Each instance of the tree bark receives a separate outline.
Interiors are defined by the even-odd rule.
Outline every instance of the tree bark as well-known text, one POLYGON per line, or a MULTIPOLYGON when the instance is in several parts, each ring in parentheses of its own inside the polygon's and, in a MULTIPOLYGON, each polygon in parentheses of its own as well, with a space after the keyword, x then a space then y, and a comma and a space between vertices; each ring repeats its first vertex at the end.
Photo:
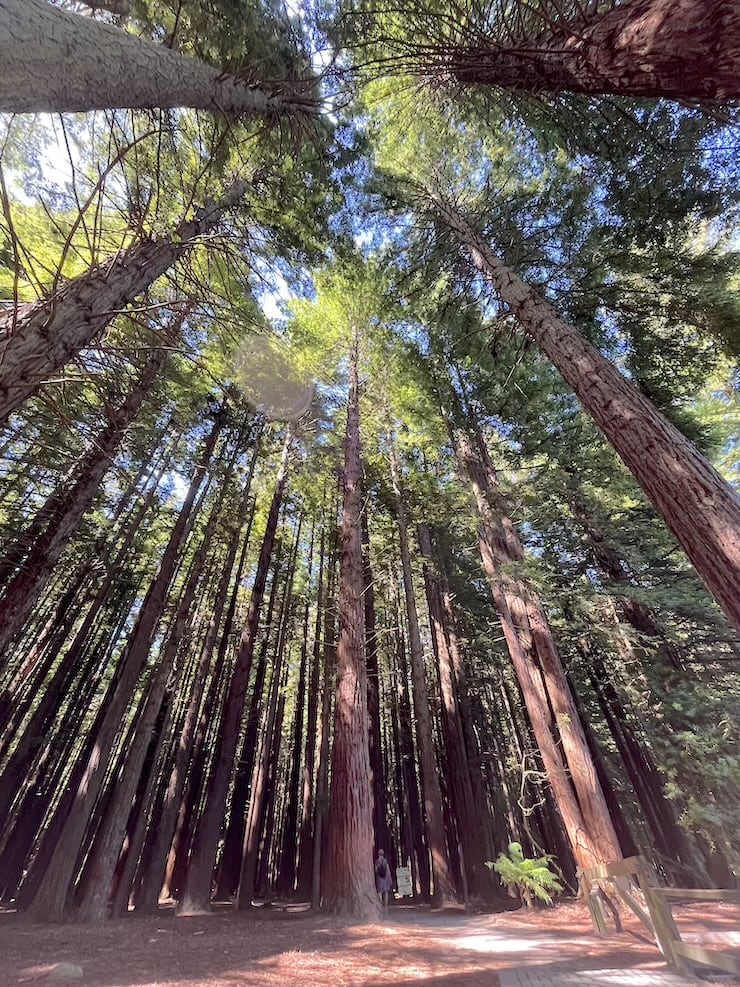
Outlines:
POLYGON ((243 433, 240 432, 235 441, 233 453, 224 474, 220 479, 219 493, 213 506, 199 545, 191 563, 190 572, 180 599, 169 635, 159 658, 159 663, 147 687, 146 703, 132 736, 131 742, 126 752, 121 776, 113 792, 99 831, 96 835, 85 873, 85 892, 80 903, 79 914, 80 921, 98 921, 106 918, 117 864, 127 825, 127 817, 137 791, 155 726, 163 729, 162 710, 166 692, 173 690, 183 671, 183 662, 175 663, 199 585, 203 577, 207 553, 212 547, 212 539, 234 471, 243 433))
MULTIPOLYGON (((283 693, 284 683, 283 679, 287 631, 290 619, 296 556, 299 544, 300 522, 291 559, 279 622, 279 631, 268 697, 263 714, 264 721, 261 732, 259 748, 255 757, 251 781, 249 807, 245 828, 237 900, 237 908, 248 909, 251 905, 256 885, 256 870, 266 812, 270 795, 274 795, 274 782, 282 722, 283 693)), ((265 837, 264 856, 269 852, 269 838, 265 837)))
POLYGON ((541 347, 629 469, 688 556, 705 584, 732 622, 740 627, 740 497, 690 442, 575 329, 559 318, 549 303, 500 259, 459 210, 437 198, 433 207, 520 322, 522 329, 541 347))
POLYGON ((515 46, 493 45, 457 46, 435 49, 420 56, 425 69, 436 76, 449 76, 461 85, 474 84, 528 92, 567 92, 707 101, 727 101, 740 98, 740 11, 735 0, 631 0, 603 13, 591 13, 576 20, 556 22, 548 31, 522 40, 515 46))
POLYGON ((455 436, 461 469, 469 478, 481 521, 479 528, 479 542, 482 559, 514 669, 522 691, 532 727, 552 789, 577 861, 584 868, 621 859, 623 855, 598 780, 578 715, 542 605, 534 592, 514 572, 522 565, 524 554, 515 524, 501 512, 493 510, 490 499, 496 501, 491 481, 467 434, 460 429, 455 436))
MULTIPOLYGON (((237 759, 233 789, 230 802, 229 820, 225 835, 216 890, 216 898, 228 898, 238 891, 248 804, 253 770, 257 752, 261 711, 264 704, 264 691, 267 672, 267 659, 270 643, 270 637, 281 578, 283 539, 278 539, 272 565, 273 573, 265 618, 263 623, 262 640, 258 654, 252 691, 241 748, 237 759)), ((289 591, 286 583, 278 617, 284 612, 285 597, 289 591)))
MULTIPOLYGON (((215 694, 221 675, 225 647, 218 653, 216 667, 210 668, 240 543, 242 547, 232 598, 235 607, 237 589, 243 568, 251 527, 251 516, 246 534, 241 534, 250 503, 250 488, 257 448, 257 444, 245 487, 240 512, 229 546, 221 577, 217 588, 211 616, 201 648, 198 664, 162 806, 156 834, 139 888, 134 892, 135 909, 145 912, 156 912, 160 892, 163 886, 168 856, 186 784, 188 768, 196 742, 198 728, 202 729, 213 705, 211 693, 215 694), (199 713, 210 673, 209 694, 204 702, 199 725, 199 713)), ((224 638, 227 638, 234 610, 230 607, 225 621, 224 638)))
POLYGON ((324 617, 323 659, 316 781, 314 808, 314 822, 312 838, 311 883, 311 906, 314 911, 320 909, 323 890, 321 876, 324 857, 325 827, 329 803, 329 767, 332 701, 336 678, 336 620, 335 605, 336 533, 332 534, 330 545, 327 584, 327 593, 324 617))
POLYGON ((485 817, 485 801, 475 801, 462 724, 462 716, 455 678, 453 657, 448 633, 439 577, 435 569, 434 554, 428 525, 423 523, 418 526, 419 549, 424 560, 423 571, 440 681, 445 748, 448 760, 447 769, 458 835, 463 851, 462 867, 466 877, 466 885, 470 894, 481 892, 487 884, 484 863, 486 856, 483 828, 485 817))
POLYGON ((378 903, 373 870, 372 798, 368 749, 367 687, 365 657, 361 527, 361 454, 359 420, 359 332, 355 329, 350 356, 350 377, 345 446, 343 513, 342 517, 339 604, 340 629, 337 654, 336 703, 329 818, 331 822, 327 860, 323 866, 324 908, 330 912, 368 920, 378 918, 378 903))
POLYGON ((151 507, 156 487, 153 486, 134 517, 128 524, 123 542, 112 560, 110 567, 70 645, 55 670, 50 681, 45 685, 42 697, 17 741, 0 777, 0 818, 7 818, 14 796, 18 790, 38 748, 39 738, 47 738, 59 708, 67 697, 73 682, 79 671, 84 651, 96 623, 100 621, 100 612, 108 595, 113 581, 120 568, 125 562, 141 523, 151 507))
POLYGON ((401 785, 398 789, 402 804, 400 829, 403 836, 403 848, 412 859, 412 875, 421 900, 429 901, 431 897, 429 856, 416 768, 418 758, 415 749, 412 711, 408 685, 409 679, 406 644, 402 623, 403 607, 399 590, 392 571, 391 580, 394 590, 392 599, 395 621, 393 629, 395 650, 398 666, 393 675, 396 685, 396 705, 397 715, 394 719, 394 743, 401 769, 401 785))
POLYGON ((401 488, 400 472, 393 438, 390 434, 388 441, 392 483, 394 494, 409 638, 409 646, 417 741, 420 763, 426 833, 432 863, 433 891, 432 902, 434 907, 443 907, 456 901, 445 834, 443 803, 435 754, 434 738, 426 677, 424 654, 420 634, 409 547, 405 510, 401 488))
POLYGON ((289 429, 286 436, 251 595, 246 625, 243 632, 235 665, 224 704, 224 711, 214 754, 214 770, 211 779, 206 807, 198 822, 193 840, 184 893, 180 905, 181 912, 194 913, 210 910, 211 881, 237 746, 264 595, 278 524, 279 515, 287 479, 292 436, 289 429))
POLYGON ((119 407, 111 411, 107 423, 78 464, 75 480, 59 503, 44 532, 35 541, 21 569, 11 581, 2 597, 0 615, 0 654, 4 651, 25 621, 52 573, 54 567, 93 501, 103 479, 124 439, 126 430, 135 418, 149 393, 164 361, 164 351, 158 351, 151 359, 140 378, 119 407))
MULTIPOLYGON (((0 423, 40 388, 44 380, 64 366, 99 336, 109 323, 200 241, 204 234, 212 230, 227 211, 239 203, 251 185, 245 180, 235 181, 217 202, 210 201, 198 209, 193 219, 181 221, 173 233, 160 239, 144 239, 63 285, 52 295, 33 303, 24 304, 0 318, 0 423)), ((56 10, 43 0, 43 5, 51 11, 56 10)))
POLYGON ((307 580, 305 592, 302 639, 299 676, 294 714, 290 772, 286 792, 286 807, 278 876, 277 892, 280 896, 293 894, 296 884, 298 860, 298 817, 301 804, 301 762, 303 751, 304 737, 303 732, 309 657, 309 623, 311 596, 310 591, 314 559, 315 522, 312 526, 307 567, 307 580))
POLYGON ((156 574, 150 586, 124 653, 121 657, 110 696, 110 701, 98 715, 94 729, 95 743, 88 756, 82 776, 77 786, 73 807, 57 842, 43 881, 29 909, 30 914, 36 921, 57 921, 62 918, 68 891, 75 872, 77 857, 86 828, 105 778, 108 762, 121 721, 149 652, 152 638, 161 615, 183 542, 190 523, 194 504, 223 423, 219 413, 205 442, 201 457, 156 574))
POLYGON ((388 797, 383 756, 381 722, 378 650, 378 637, 376 628, 375 593, 370 555, 370 544, 366 510, 362 511, 362 523, 364 602, 369 730, 369 753, 373 799, 373 825, 376 849, 383 849, 391 867, 396 859, 394 849, 390 844, 390 836, 387 820, 387 809, 388 797))
POLYGON ((271 120, 317 113, 317 102, 310 93, 311 82, 266 86, 257 82, 258 64, 238 77, 221 72, 218 68, 141 38, 106 23, 61 10, 41 0, 0 0, 0 111, 14 113, 67 112, 88 112, 96 109, 193 107, 238 116, 256 116, 271 120))
POLYGON ((297 893, 299 897, 310 895, 311 874, 313 857, 313 829, 315 794, 314 776, 315 776, 321 666, 322 607, 325 603, 324 592, 324 580, 326 537, 324 509, 322 506, 318 578, 316 594, 316 612, 310 676, 308 690, 305 756, 302 781, 302 805, 299 841, 298 876, 297 893))

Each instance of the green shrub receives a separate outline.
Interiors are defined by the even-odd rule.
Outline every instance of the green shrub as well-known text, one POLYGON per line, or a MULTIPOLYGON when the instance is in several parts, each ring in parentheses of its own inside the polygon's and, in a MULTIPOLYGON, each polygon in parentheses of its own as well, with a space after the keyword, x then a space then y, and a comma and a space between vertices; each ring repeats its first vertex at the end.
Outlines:
POLYGON ((550 870, 549 863, 554 859, 551 854, 536 858, 525 858, 521 845, 517 842, 511 842, 508 848, 508 855, 501 852, 495 862, 487 861, 486 866, 493 869, 506 887, 515 887, 521 895, 527 907, 531 907, 535 898, 549 905, 553 903, 549 891, 560 892, 563 888, 557 876, 550 870))

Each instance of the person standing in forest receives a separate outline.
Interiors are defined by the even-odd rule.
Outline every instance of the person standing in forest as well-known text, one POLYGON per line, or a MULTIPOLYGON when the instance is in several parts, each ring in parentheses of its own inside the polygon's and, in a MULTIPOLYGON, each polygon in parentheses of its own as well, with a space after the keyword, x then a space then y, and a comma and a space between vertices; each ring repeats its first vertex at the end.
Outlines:
POLYGON ((374 865, 375 875, 376 889, 381 898, 383 906, 384 912, 387 912, 389 893, 392 889, 392 883, 390 867, 386 859, 383 849, 379 849, 377 858, 374 865))

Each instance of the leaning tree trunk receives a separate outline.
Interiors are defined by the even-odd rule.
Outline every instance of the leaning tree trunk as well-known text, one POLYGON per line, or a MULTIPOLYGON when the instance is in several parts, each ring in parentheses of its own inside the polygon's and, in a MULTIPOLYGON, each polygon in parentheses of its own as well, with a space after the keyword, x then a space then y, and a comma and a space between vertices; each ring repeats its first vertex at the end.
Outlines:
POLYGON ((500 511, 494 511, 490 503, 496 499, 490 479, 467 434, 461 429, 455 436, 461 469, 468 475, 480 517, 479 542, 482 559, 509 652, 550 784, 577 861, 584 868, 621 859, 623 855, 598 780, 582 727, 542 605, 534 591, 514 574, 523 564, 524 555, 515 524, 500 511))
MULTIPOLYGON (((244 910, 250 908, 256 890, 260 890, 256 877, 257 863, 262 843, 265 856, 269 853, 269 838, 263 839, 264 824, 269 800, 273 787, 277 755, 275 746, 280 740, 282 713, 279 708, 283 701, 286 631, 290 617, 292 590, 295 572, 295 553, 293 555, 279 622, 280 629, 272 669, 269 693, 263 712, 263 722, 251 778, 249 807, 246 820, 243 842, 237 899, 237 908, 244 910)), ((298 550, 299 532, 296 537, 294 553, 298 550)))
POLYGON ((134 903, 137 911, 156 912, 160 892, 163 886, 168 856, 186 784, 186 776, 196 739, 199 715, 206 719, 212 705, 206 697, 202 714, 201 705, 210 674, 210 691, 215 689, 220 677, 221 655, 217 655, 216 668, 211 665, 222 618, 226 609, 232 575, 236 563, 235 586, 225 620, 224 643, 227 638, 236 605, 236 590, 242 574, 251 527, 251 516, 246 535, 241 534, 250 506, 250 492, 252 473, 256 459, 256 446, 245 487, 241 506, 213 601, 209 623, 201 647, 194 679, 162 802, 157 830, 148 848, 146 867, 142 868, 142 880, 134 894, 134 903), (242 547, 241 557, 237 564, 237 555, 241 543, 242 547))
POLYGON ((9 584, 2 598, 2 609, 0 613, 0 655, 23 625, 52 573, 54 567, 93 501, 102 481, 123 441, 126 430, 135 418, 149 393, 164 360, 164 351, 159 351, 153 356, 137 383, 119 407, 110 412, 107 424, 95 438, 90 448, 79 461, 74 482, 60 501, 44 532, 34 542, 20 570, 9 584))
POLYGON ((412 685, 423 798, 426 835, 432 863, 433 891, 432 904, 439 908, 455 902, 456 898, 446 840, 443 813, 443 802, 436 759, 423 649, 421 640, 411 564, 406 520, 400 482, 400 472, 392 434, 389 441, 392 486, 394 492, 409 640, 412 685))
POLYGON ((185 892, 180 904, 181 911, 189 914, 210 910, 211 880, 224 816, 234 759, 237 749, 244 706, 268 574, 288 472, 292 435, 289 429, 286 436, 251 595, 246 626, 243 632, 235 665, 224 704, 224 711, 214 754, 214 767, 205 808, 198 821, 187 871, 185 892))
MULTIPOLYGON (((287 658, 292 644, 295 609, 293 598, 302 521, 302 514, 299 519, 291 557, 289 561, 285 590, 277 625, 277 639, 275 643, 274 671, 280 671, 279 694, 277 706, 272 713, 268 710, 263 734, 264 778, 260 783, 253 782, 251 796, 258 814, 258 833, 261 829, 261 845, 254 860, 251 876, 247 860, 249 853, 249 834, 246 830, 243 842, 242 865, 236 907, 244 907, 244 890, 248 891, 250 880, 254 880, 254 891, 261 896, 269 895, 271 853, 276 820, 276 808, 278 797, 278 780, 289 666, 287 658), (243 874, 246 883, 243 889, 241 879, 243 874), (264 812, 259 809, 262 800, 264 812)), ((281 816, 285 814, 285 795, 283 794, 281 816)), ((253 779, 256 773, 253 768, 253 779)))
POLYGON ((449 45, 420 52, 417 58, 424 72, 453 79, 457 84, 490 86, 527 92, 569 92, 708 101, 726 101, 740 98, 740 8, 735 0, 632 0, 604 13, 592 13, 573 20, 555 22, 547 32, 519 39, 516 44, 449 45))
MULTIPOLYGON (((0 818, 7 818, 12 801, 39 750, 39 737, 50 738, 51 728, 59 710, 68 699, 68 693, 81 668, 84 651, 96 625, 101 624, 101 612, 115 577, 125 563, 141 524, 151 507, 155 491, 154 486, 132 520, 128 523, 124 540, 112 560, 107 573, 62 659, 58 663, 50 680, 45 683, 43 695, 24 728, 21 736, 11 735, 6 739, 13 744, 13 752, 6 762, 0 777, 0 818)), ((25 716, 24 707, 32 697, 16 705, 20 716, 15 723, 21 724, 25 716)), ((58 651, 51 651, 52 662, 58 658, 58 651)), ((3 747, 0 743, 0 757, 5 754, 3 747)))
POLYGON ((367 692, 364 646, 364 620, 361 530, 361 478, 358 363, 359 333, 355 331, 350 358, 350 382, 345 445, 344 497, 341 531, 340 583, 338 604, 340 628, 337 652, 336 701, 329 821, 330 826, 327 859, 322 869, 324 907, 327 911, 368 920, 378 917, 378 904, 373 871, 373 844, 372 799, 368 745, 367 692))
POLYGON ((262 86, 257 78, 262 66, 241 69, 239 77, 222 72, 217 68, 102 22, 60 10, 43 0, 0 0, 0 111, 14 113, 65 112, 88 112, 96 109, 192 107, 241 116, 257 116, 271 120, 315 113, 318 107, 309 90, 310 83, 262 86))
POLYGON ((22 305, 0 318, 0 423, 4 422, 14 410, 37 391, 48 377, 59 370, 96 339, 117 314, 148 289, 155 281, 193 248, 247 192, 250 183, 245 180, 235 181, 217 202, 211 201, 199 209, 192 220, 182 220, 171 234, 158 239, 145 239, 68 282, 51 295, 33 303, 22 305))
POLYGON ((461 212, 446 201, 435 199, 432 206, 517 318, 523 330, 541 347, 623 460, 687 554, 703 581, 730 619, 740 627, 740 497, 701 454, 626 378, 571 326, 558 317, 550 304, 499 258, 461 212))

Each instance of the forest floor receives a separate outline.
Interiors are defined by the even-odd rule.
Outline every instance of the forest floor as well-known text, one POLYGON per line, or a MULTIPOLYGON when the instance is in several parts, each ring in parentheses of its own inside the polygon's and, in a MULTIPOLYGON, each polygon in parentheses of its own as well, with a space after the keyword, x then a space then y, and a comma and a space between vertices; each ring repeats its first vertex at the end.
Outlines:
MULTIPOLYGON (((98 925, 28 925, 13 913, 0 914, 0 986, 73 984, 77 987, 317 987, 321 985, 356 987, 428 985, 435 987, 498 987, 497 974, 518 969, 535 970, 545 983, 560 970, 615 970, 666 971, 659 952, 635 919, 625 918, 625 933, 601 939, 594 934, 585 908, 578 902, 566 902, 549 909, 474 915, 457 912, 434 913, 410 906, 391 906, 387 919, 376 925, 352 925, 298 910, 261 909, 248 914, 218 908, 209 916, 177 917, 165 910, 152 917, 131 917, 98 925)), ((674 910, 685 938, 705 944, 719 942, 740 956, 740 908, 715 903, 709 906, 683 906, 674 910)), ((720 975, 710 980, 727 985, 737 982, 720 975)))

